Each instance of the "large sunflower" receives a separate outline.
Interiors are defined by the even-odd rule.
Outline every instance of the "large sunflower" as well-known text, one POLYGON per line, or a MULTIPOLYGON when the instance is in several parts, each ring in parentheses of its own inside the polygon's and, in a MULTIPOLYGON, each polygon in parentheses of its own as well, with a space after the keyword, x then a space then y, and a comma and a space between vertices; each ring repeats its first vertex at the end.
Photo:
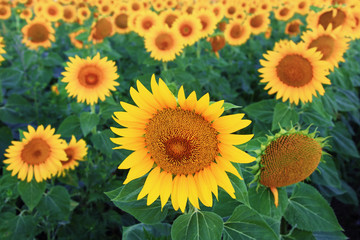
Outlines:
POLYGON ((151 52, 150 56, 155 59, 161 61, 165 62, 174 60, 176 57, 176 55, 179 55, 183 48, 183 43, 180 34, 173 28, 169 29, 166 25, 164 26, 159 26, 152 28, 150 32, 146 34, 144 39, 146 51, 151 52))
POLYGON ((343 55, 346 51, 348 49, 348 45, 349 39, 344 36, 339 29, 332 30, 330 25, 326 30, 321 26, 320 26, 312 31, 305 32, 302 36, 302 40, 304 41, 307 48, 316 48, 316 50, 322 53, 322 60, 329 62, 330 71, 331 69, 332 71, 334 67, 338 67, 338 62, 344 62, 343 55))
POLYGON ((55 31, 52 27, 50 22, 48 22, 44 19, 36 18, 23 27, 22 30, 21 30, 24 36, 22 41, 25 45, 31 49, 37 49, 40 47, 48 48, 51 47, 51 41, 55 41, 55 39, 54 35, 55 31))
POLYGON ((61 81, 68 83, 66 87, 69 96, 77 97, 77 102, 85 102, 92 105, 97 103, 99 99, 104 102, 106 96, 110 96, 110 90, 114 91, 116 86, 120 85, 115 80, 119 77, 116 70, 115 62, 107 60, 107 56, 101 59, 99 53, 92 59, 89 57, 83 59, 77 56, 74 58, 70 57, 70 62, 67 62, 67 66, 62 74, 64 77, 61 81))
POLYGON ((251 34, 251 30, 249 24, 246 22, 243 23, 239 20, 234 20, 227 24, 227 25, 224 32, 225 40, 231 45, 237 46, 243 44, 249 39, 251 34))
POLYGON ((86 143, 82 138, 78 141, 76 141, 76 139, 73 135, 70 141, 66 146, 65 151, 67 159, 65 161, 61 161, 62 166, 57 175, 60 176, 64 176, 66 175, 66 171, 70 169, 73 170, 79 165, 79 161, 84 161, 84 158, 87 154, 87 150, 86 143))
POLYGON ((307 49, 303 43, 296 44, 291 41, 288 45, 284 45, 276 51, 270 51, 266 54, 263 55, 266 60, 260 60, 260 64, 264 67, 259 70, 262 78, 260 82, 267 83, 265 90, 270 89, 268 93, 271 94, 277 93, 276 97, 278 100, 281 96, 283 101, 289 99, 291 103, 298 104, 300 99, 303 102, 312 101, 312 95, 316 95, 317 90, 321 96, 325 91, 322 84, 331 84, 329 79, 326 76, 328 73, 329 64, 325 61, 321 60, 322 56, 320 52, 316 52, 316 48, 307 49))
POLYGON ((152 94, 138 80, 137 85, 138 90, 131 88, 130 93, 137 106, 121 102, 124 112, 115 112, 114 120, 126 128, 118 128, 112 127, 111 130, 120 137, 110 139, 116 144, 121 145, 117 149, 126 149, 134 151, 119 165, 119 169, 130 169, 124 184, 125 184, 150 172, 138 197, 140 199, 148 195, 147 204, 151 204, 160 196, 162 207, 166 204, 171 194, 171 201, 175 210, 180 209, 184 213, 188 199, 194 207, 199 208, 198 198, 206 206, 212 207, 212 192, 217 198, 218 194, 218 186, 222 187, 231 197, 235 198, 235 191, 226 173, 229 172, 241 178, 231 162, 244 163, 252 162, 256 159, 243 151, 233 146, 249 141, 254 135, 239 135, 233 133, 249 125, 252 121, 243 119, 244 114, 237 114, 220 117, 224 110, 222 100, 209 105, 209 94, 205 95, 198 100, 194 91, 186 99, 182 86, 178 93, 177 100, 162 80, 157 83, 153 74, 151 81, 152 94))
POLYGON ((60 135, 54 135, 55 129, 50 128, 50 125, 45 128, 41 125, 35 130, 32 126, 28 125, 28 132, 23 132, 24 138, 20 141, 13 141, 11 146, 9 146, 4 155, 7 159, 3 162, 10 165, 5 169, 12 171, 12 176, 18 174, 18 178, 24 181, 26 178, 29 183, 33 178, 34 175, 36 181, 40 182, 49 178, 56 173, 61 167, 61 161, 65 161, 67 158, 64 150, 65 146, 62 144, 62 140, 59 139, 60 135))

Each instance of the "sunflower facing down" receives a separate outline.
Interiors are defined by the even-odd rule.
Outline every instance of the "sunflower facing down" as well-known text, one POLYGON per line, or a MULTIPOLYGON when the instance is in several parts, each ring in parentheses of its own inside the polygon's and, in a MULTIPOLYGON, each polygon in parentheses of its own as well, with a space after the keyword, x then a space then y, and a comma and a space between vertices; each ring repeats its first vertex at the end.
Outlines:
POLYGON ((325 61, 321 60, 322 56, 320 52, 316 52, 316 48, 307 49, 303 43, 296 44, 292 41, 288 44, 284 45, 276 51, 268 51, 268 53, 263 55, 266 60, 260 60, 260 64, 264 67, 259 69, 262 78, 259 82, 266 83, 265 90, 269 90, 269 95, 276 93, 276 99, 282 98, 284 102, 289 99, 290 103, 298 104, 300 99, 304 103, 312 101, 312 95, 316 96, 316 91, 318 91, 320 95, 323 95, 325 91, 322 84, 331 84, 329 79, 326 76, 328 73, 329 64, 325 61))
POLYGON ((48 126, 44 129, 43 125, 38 126, 36 130, 30 125, 28 127, 28 132, 23 132, 24 138, 20 141, 13 141, 11 146, 9 146, 4 155, 7 159, 3 161, 5 164, 9 164, 6 169, 12 172, 12 176, 18 174, 18 178, 24 181, 25 179, 29 182, 35 177, 36 182, 40 182, 49 178, 56 173, 61 167, 61 161, 66 161, 67 159, 64 149, 65 147, 60 138, 59 140, 60 135, 56 134, 54 135, 55 130, 48 126))
POLYGON ((244 163, 252 162, 256 159, 243 151, 233 146, 245 143, 252 138, 253 134, 246 135, 232 134, 249 125, 252 121, 243 119, 244 114, 237 114, 220 117, 224 110, 223 106, 224 100, 209 105, 209 94, 204 95, 198 100, 194 91, 186 99, 183 87, 181 87, 176 98, 160 78, 157 84, 154 74, 151 79, 152 94, 137 80, 137 90, 131 88, 130 93, 137 106, 122 102, 121 104, 125 111, 114 113, 114 120, 125 128, 110 128, 119 137, 110 139, 119 146, 114 149, 126 149, 134 151, 119 165, 118 169, 130 169, 124 184, 140 177, 150 172, 138 197, 139 200, 147 195, 147 205, 151 204, 160 196, 162 207, 166 204, 170 196, 172 204, 175 210, 180 209, 184 213, 188 199, 194 207, 199 208, 198 198, 206 206, 212 207, 212 192, 217 198, 218 194, 218 186, 222 187, 231 197, 235 198, 235 191, 226 173, 229 172, 241 178, 239 174, 231 162, 244 163))
POLYGON ((119 77, 116 70, 115 62, 107 60, 107 56, 101 59, 99 53, 93 58, 87 57, 85 60, 77 56, 69 58, 70 62, 67 62, 67 66, 62 74, 64 77, 61 81, 67 83, 66 89, 69 95, 73 97, 77 96, 77 102, 85 102, 91 105, 96 104, 99 100, 104 101, 106 96, 110 96, 110 90, 114 91, 116 86, 120 85, 115 80, 119 77))
POLYGON ((73 170, 79 165, 79 161, 84 161, 84 157, 87 155, 87 150, 86 143, 82 138, 78 141, 76 141, 76 139, 73 135, 70 141, 66 146, 65 151, 67 158, 67 160, 63 161, 61 161, 62 166, 57 175, 60 176, 64 176, 66 175, 66 171, 70 169, 73 170))
POLYGON ((22 28, 23 38, 22 42, 28 47, 31 49, 37 50, 40 47, 48 48, 51 47, 51 41, 55 42, 55 38, 54 36, 55 30, 52 28, 51 23, 43 19, 38 18, 31 21, 26 25, 22 28))

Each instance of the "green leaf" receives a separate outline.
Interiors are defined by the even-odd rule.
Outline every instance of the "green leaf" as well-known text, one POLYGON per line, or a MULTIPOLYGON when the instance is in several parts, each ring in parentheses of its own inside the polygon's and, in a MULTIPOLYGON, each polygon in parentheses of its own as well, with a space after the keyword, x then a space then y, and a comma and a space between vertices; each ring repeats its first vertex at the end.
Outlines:
POLYGON ((34 64, 34 59, 37 59, 37 53, 34 51, 28 50, 24 52, 23 61, 23 65, 24 69, 28 69, 30 65, 34 64))
POLYGON ((0 156, 4 156, 3 155, 5 151, 11 143, 11 142, 13 139, 12 133, 10 128, 6 127, 7 126, 3 126, 1 127, 0 128, 0 156))
POLYGON ((278 189, 279 204, 277 208, 274 203, 274 198, 269 188, 261 186, 257 191, 255 186, 249 189, 249 201, 251 205, 251 207, 259 213, 263 215, 269 216, 279 221, 282 217, 288 205, 288 199, 286 191, 282 188, 278 188, 278 189))
POLYGON ((46 186, 46 182, 44 181, 39 183, 34 180, 30 182, 20 181, 18 185, 18 189, 21 198, 31 211, 37 206, 40 201, 42 196, 45 191, 46 186))
POLYGON ((5 239, 15 240, 22 239, 33 239, 36 232, 33 230, 35 229, 37 224, 37 220, 32 216, 17 215, 10 220, 8 228, 10 229, 11 233, 11 237, 5 239))
POLYGON ((280 102, 276 104, 273 116, 272 125, 272 131, 273 131, 280 128, 279 124, 284 128, 290 127, 295 125, 299 120, 299 116, 295 109, 290 107, 289 105, 280 102))
POLYGON ((127 240, 135 240, 154 239, 166 239, 170 240, 171 229, 171 225, 166 223, 160 223, 152 225, 142 224, 144 223, 138 223, 140 224, 133 225, 129 227, 123 227, 123 232, 122 239, 127 240))
POLYGON ((24 72, 14 68, 7 68, 1 67, 0 70, 0 74, 3 88, 9 88, 16 89, 18 86, 19 88, 19 83, 21 82, 23 78, 24 72))
POLYGON ((344 240, 348 239, 341 231, 337 231, 335 232, 314 232, 312 233, 316 240, 344 240))
POLYGON ((164 207, 162 211, 161 208, 160 200, 158 199, 148 207, 146 203, 146 199, 137 200, 137 197, 143 186, 145 182, 145 177, 133 180, 127 184, 109 192, 104 192, 114 203, 117 207, 124 211, 129 213, 135 217, 138 221, 148 224, 154 224, 162 221, 167 215, 168 209, 166 205, 164 207))
POLYGON ((295 187, 291 196, 289 199, 289 204, 284 216, 287 221, 292 225, 302 230, 311 231, 341 231, 342 229, 338 222, 336 217, 332 209, 327 202, 315 188, 311 186, 304 183, 298 183, 295 187))
POLYGON ((327 157, 325 161, 327 162, 320 162, 318 166, 318 171, 313 172, 310 177, 311 177, 312 182, 325 186, 329 186, 337 188, 341 188, 341 180, 337 169, 333 160, 329 157, 327 157))
POLYGON ((227 102, 226 101, 223 105, 224 109, 224 111, 236 108, 242 108, 242 106, 235 105, 231 103, 227 102))
POLYGON ((275 105, 277 101, 272 99, 270 100, 263 100, 249 105, 244 108, 244 112, 248 114, 252 119, 258 119, 265 123, 271 123, 273 119, 273 115, 275 107, 275 105))
POLYGON ((68 192, 65 187, 59 186, 55 186, 51 188, 49 192, 44 195, 44 196, 41 200, 37 208, 39 212, 40 213, 44 216, 48 216, 50 220, 58 221, 61 220, 65 221, 69 219, 70 211, 70 196, 68 192))
POLYGON ((355 143, 352 139, 352 137, 348 131, 346 126, 342 123, 341 122, 337 122, 334 128, 330 131, 331 133, 332 138, 329 139, 332 140, 332 146, 334 151, 337 152, 341 153, 348 156, 353 157, 360 158, 359 152, 357 147, 355 143))
POLYGON ((77 116, 73 115, 71 115, 64 119, 62 123, 60 125, 57 131, 58 134, 61 134, 62 137, 70 137, 73 135, 79 135, 81 134, 81 130, 79 118, 77 116))
POLYGON ((64 61, 60 55, 58 53, 51 51, 52 52, 47 52, 48 54, 45 58, 43 62, 45 66, 53 67, 54 66, 61 66, 64 61))
POLYGON ((211 212, 196 211, 190 214, 185 214, 178 217, 174 222, 171 229, 171 235, 172 239, 177 240, 198 240, 202 239, 207 240, 212 240, 212 239, 216 240, 220 239, 224 227, 222 218, 218 215, 211 212))
POLYGON ((98 115, 93 113, 86 112, 82 112, 79 119, 80 121, 80 126, 84 136, 88 136, 87 135, 94 127, 96 127, 100 120, 98 115))
POLYGON ((114 137, 114 135, 111 130, 108 129, 100 132, 98 132, 96 133, 91 136, 91 140, 93 144, 94 148, 98 150, 104 154, 110 157, 112 155, 113 151, 113 149, 111 148, 115 147, 115 144, 109 139, 112 137, 114 137))
POLYGON ((356 95, 358 94, 353 92, 355 91, 346 90, 340 89, 342 88, 337 88, 336 95, 334 99, 339 110, 340 111, 348 112, 349 111, 358 111, 360 106, 359 97, 356 95))
POLYGON ((306 107, 300 116, 303 121, 308 124, 314 124, 315 126, 330 127, 334 126, 334 125, 331 119, 328 119, 332 117, 329 115, 331 117, 325 117, 320 114, 322 113, 316 112, 318 111, 310 107, 307 108, 306 107))
POLYGON ((224 228, 223 239, 235 240, 256 239, 279 239, 279 237, 264 219, 254 210, 246 206, 242 205, 243 206, 238 206, 230 217, 224 224, 224 228))

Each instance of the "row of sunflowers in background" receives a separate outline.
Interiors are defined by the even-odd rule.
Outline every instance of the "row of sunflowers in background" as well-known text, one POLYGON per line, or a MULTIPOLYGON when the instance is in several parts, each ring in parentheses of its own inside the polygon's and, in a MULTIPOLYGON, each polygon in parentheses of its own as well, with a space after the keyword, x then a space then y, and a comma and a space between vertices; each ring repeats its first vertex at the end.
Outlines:
POLYGON ((61 0, 3 0, 0 4, 0 151, 2 158, 2 174, 0 178, 1 218, 0 234, 2 239, 93 239, 98 238, 153 239, 337 239, 356 238, 360 211, 343 216, 344 210, 358 206, 358 196, 354 189, 359 178, 358 130, 360 125, 359 100, 360 72, 359 68, 360 4, 357 0, 295 0, 250 1, 238 0, 208 1, 172 0, 167 1, 61 0), (130 169, 126 175, 122 169, 130 169))

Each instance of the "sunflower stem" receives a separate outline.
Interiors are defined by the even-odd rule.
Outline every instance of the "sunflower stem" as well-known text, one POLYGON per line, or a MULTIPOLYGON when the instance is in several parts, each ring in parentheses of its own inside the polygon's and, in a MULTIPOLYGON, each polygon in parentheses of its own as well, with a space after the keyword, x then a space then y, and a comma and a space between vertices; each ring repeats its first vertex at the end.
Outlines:
POLYGON ((167 66, 167 62, 162 62, 164 71, 167 71, 168 70, 167 66))
POLYGON ((196 55, 198 59, 200 58, 201 50, 200 40, 199 42, 198 40, 197 44, 196 55))
POLYGON ((16 26, 17 33, 18 32, 20 32, 19 15, 17 14, 15 14, 16 26))
POLYGON ((191 214, 199 210, 190 203, 189 206, 187 213, 187 214, 191 214))

